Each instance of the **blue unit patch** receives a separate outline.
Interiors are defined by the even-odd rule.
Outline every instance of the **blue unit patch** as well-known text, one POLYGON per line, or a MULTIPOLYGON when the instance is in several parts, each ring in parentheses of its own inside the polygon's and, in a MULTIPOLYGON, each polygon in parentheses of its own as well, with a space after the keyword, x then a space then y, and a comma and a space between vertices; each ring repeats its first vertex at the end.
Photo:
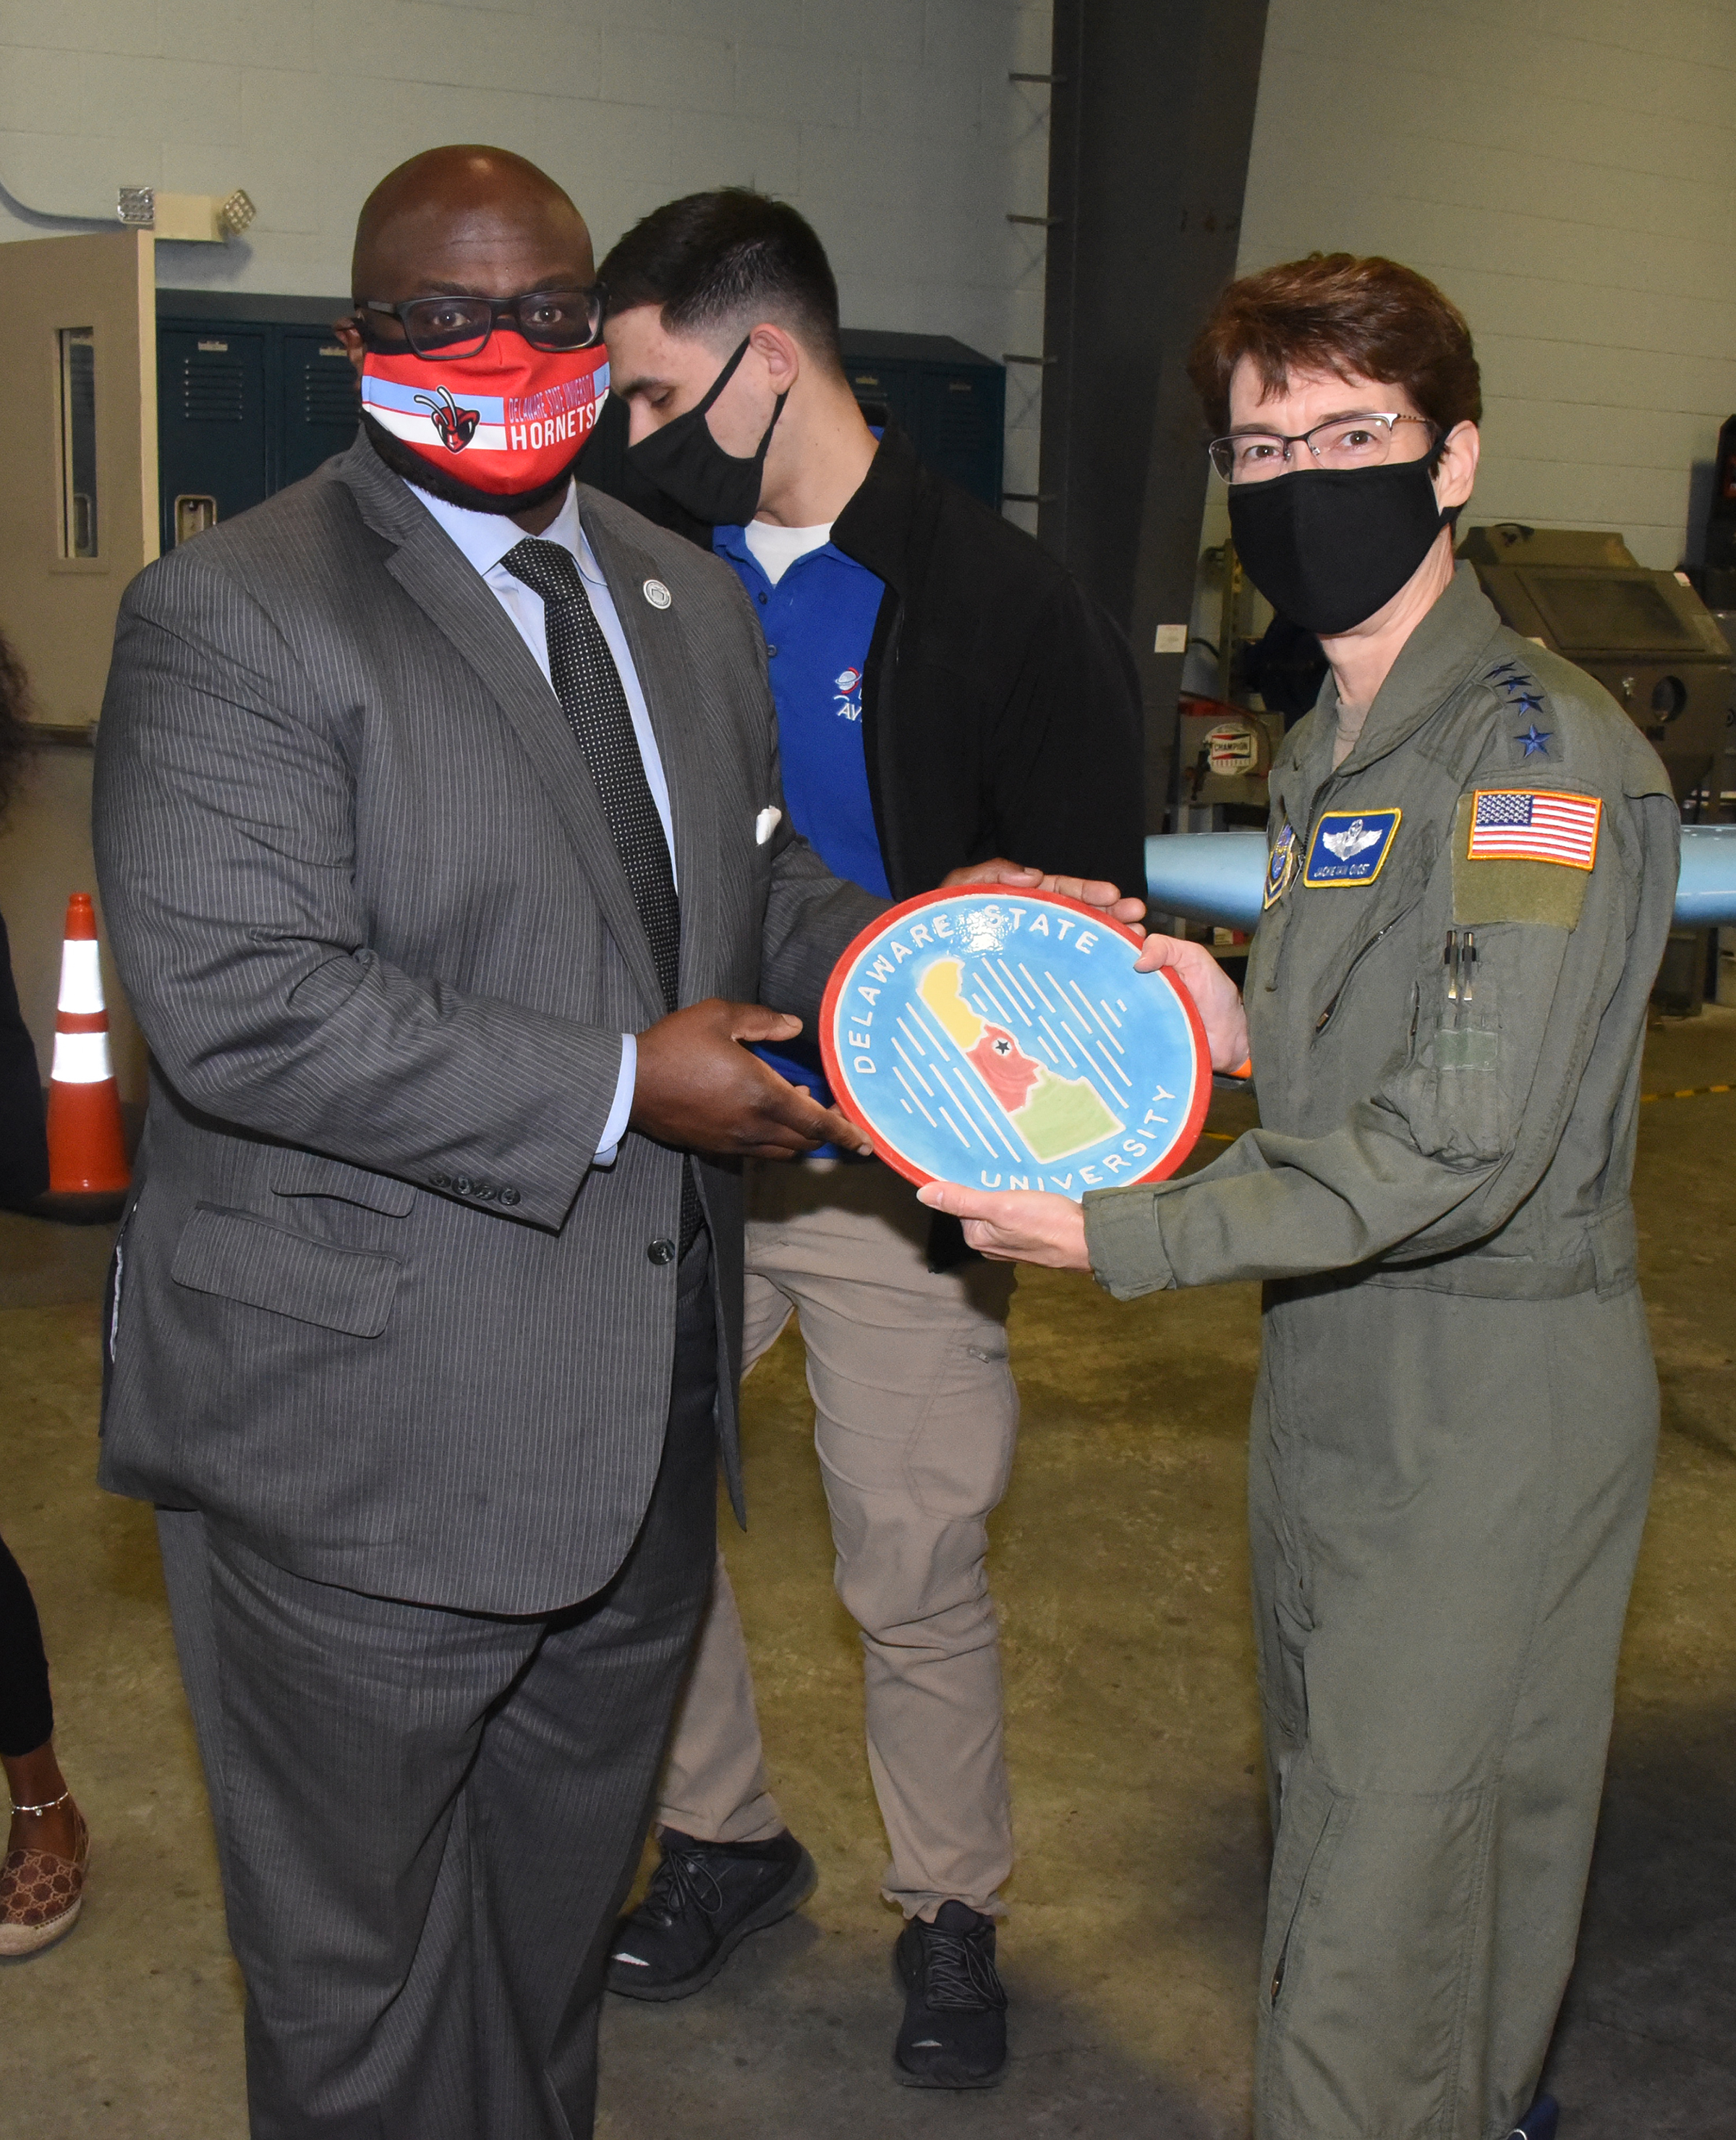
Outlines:
POLYGON ((1325 812, 1316 825, 1303 877, 1305 886, 1313 888, 1370 884, 1379 876, 1393 844, 1403 813, 1396 808, 1358 812, 1342 811, 1325 812))
POLYGON ((1286 822, 1270 851, 1261 910, 1269 910, 1282 898, 1294 878, 1299 855, 1299 844, 1294 827, 1286 822))

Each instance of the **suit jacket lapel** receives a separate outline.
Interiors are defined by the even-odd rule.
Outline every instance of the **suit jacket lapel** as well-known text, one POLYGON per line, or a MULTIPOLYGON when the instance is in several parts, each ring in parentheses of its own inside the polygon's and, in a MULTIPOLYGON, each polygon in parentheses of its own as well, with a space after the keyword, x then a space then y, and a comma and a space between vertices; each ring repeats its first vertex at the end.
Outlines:
POLYGON ((481 578, 397 477, 384 468, 364 439, 344 456, 341 477, 356 496, 365 522, 395 545, 385 567, 489 691, 509 724, 548 791, 596 893, 607 924, 653 1017, 663 1014, 663 999, 652 952, 619 860, 601 800, 560 704, 510 620, 481 578))
POLYGON ((593 509, 593 494, 581 489, 581 512, 587 536, 611 590, 640 680, 669 790, 681 921, 681 999, 691 1003, 714 994, 723 969, 716 898, 719 845, 716 780, 709 768, 703 711, 694 690, 694 665, 683 622, 674 606, 659 611, 644 596, 645 585, 657 581, 657 563, 608 517, 593 509))

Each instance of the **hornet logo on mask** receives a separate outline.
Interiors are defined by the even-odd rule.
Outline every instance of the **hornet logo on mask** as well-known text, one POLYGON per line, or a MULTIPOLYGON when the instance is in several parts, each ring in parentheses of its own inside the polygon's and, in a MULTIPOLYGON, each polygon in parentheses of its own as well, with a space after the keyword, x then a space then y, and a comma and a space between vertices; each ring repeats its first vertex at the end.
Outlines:
POLYGON ((570 352, 534 351, 516 335, 501 332, 479 356, 456 360, 423 359, 409 351, 367 349, 360 390, 363 411, 376 424, 435 467, 450 468, 460 455, 463 479, 470 485, 503 497, 525 493, 558 477, 569 467, 591 433, 608 394, 607 348, 598 342, 570 352))
POLYGON ((461 452, 473 439, 481 420, 481 410, 459 407, 448 387, 439 387, 436 396, 418 392, 413 396, 416 403, 428 409, 435 430, 444 445, 453 453, 461 452))

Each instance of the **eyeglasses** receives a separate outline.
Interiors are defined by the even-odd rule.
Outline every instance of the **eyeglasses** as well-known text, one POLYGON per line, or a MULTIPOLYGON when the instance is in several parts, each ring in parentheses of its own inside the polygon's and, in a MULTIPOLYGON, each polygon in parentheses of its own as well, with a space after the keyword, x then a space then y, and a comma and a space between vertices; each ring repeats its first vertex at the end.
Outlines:
MULTIPOLYGON (((373 299, 361 301, 361 313, 386 315, 397 321, 411 351, 419 356, 461 358, 478 355, 488 346, 497 323, 510 323, 531 346, 545 351, 572 350, 596 341, 605 302, 605 287, 599 282, 588 288, 533 292, 500 301, 479 297, 441 296, 415 298, 397 304, 373 299)), ((362 317, 364 329, 372 323, 362 317)))
POLYGON ((1239 482, 1271 479, 1291 468, 1292 446, 1306 444, 1318 464, 1329 469, 1350 469, 1381 464, 1389 457, 1394 425, 1403 422, 1422 423, 1434 434, 1438 429, 1429 420, 1402 412, 1355 414, 1330 419, 1298 435, 1255 431, 1237 433, 1213 440, 1207 449, 1213 466, 1227 481, 1239 482))

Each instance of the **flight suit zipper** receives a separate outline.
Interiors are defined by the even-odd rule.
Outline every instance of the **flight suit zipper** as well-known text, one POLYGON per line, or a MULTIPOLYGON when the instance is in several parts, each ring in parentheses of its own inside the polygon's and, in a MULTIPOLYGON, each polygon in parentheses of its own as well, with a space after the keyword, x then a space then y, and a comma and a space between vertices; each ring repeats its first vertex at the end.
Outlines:
POLYGON ((1341 975, 1335 990, 1315 1021, 1312 1039, 1316 1041, 1331 1023, 1344 993, 1359 967, 1389 933, 1407 918, 1420 902, 1422 894, 1420 889, 1416 896, 1360 947, 1341 975))

